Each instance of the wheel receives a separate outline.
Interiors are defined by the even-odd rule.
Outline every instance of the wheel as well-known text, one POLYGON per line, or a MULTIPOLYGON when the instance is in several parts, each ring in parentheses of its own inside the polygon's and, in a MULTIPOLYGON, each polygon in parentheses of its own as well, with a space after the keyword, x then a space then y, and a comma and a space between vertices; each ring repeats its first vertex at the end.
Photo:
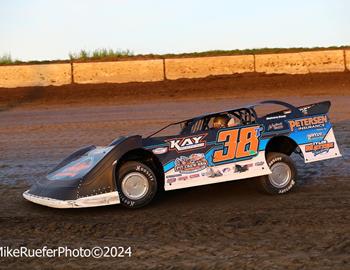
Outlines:
POLYGON ((138 208, 146 205, 151 202, 157 192, 157 181, 156 177, 154 173, 149 167, 142 163, 133 161, 129 161, 122 165, 119 170, 118 174, 118 178, 116 182, 120 200, 121 204, 129 208, 138 208))
POLYGON ((297 176, 297 171, 293 161, 290 157, 282 153, 275 152, 267 153, 267 163, 272 173, 271 174, 262 176, 258 178, 258 182, 260 189, 266 193, 271 194, 283 194, 288 192, 294 187, 297 176))

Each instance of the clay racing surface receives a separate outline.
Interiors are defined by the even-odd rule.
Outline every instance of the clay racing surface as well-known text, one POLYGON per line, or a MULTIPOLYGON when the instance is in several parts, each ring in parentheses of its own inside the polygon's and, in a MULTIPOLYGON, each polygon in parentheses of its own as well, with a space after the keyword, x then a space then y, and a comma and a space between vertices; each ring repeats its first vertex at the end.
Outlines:
POLYGON ((11 89, 0 89, 0 180, 0 245, 15 247, 26 246, 32 248, 66 246, 72 248, 102 246, 131 246, 133 253, 130 258, 0 258, 0 268, 23 269, 39 267, 47 269, 79 269, 83 267, 90 269, 144 269, 148 268, 185 269, 253 269, 345 269, 349 266, 350 242, 350 179, 349 175, 350 139, 350 73, 301 75, 219 77, 196 80, 182 80, 171 82, 136 84, 81 86, 11 89), (167 192, 148 207, 132 211, 119 206, 82 209, 56 210, 36 205, 24 200, 22 194, 31 184, 76 148, 89 144, 103 145, 110 143, 117 136, 137 133, 146 134, 169 122, 209 111, 213 111, 271 98, 285 100, 297 105, 330 99, 332 103, 330 115, 343 158, 334 159, 306 165, 296 156, 299 172, 299 182, 295 191, 284 196, 270 196, 259 193, 255 188, 253 179, 167 192))

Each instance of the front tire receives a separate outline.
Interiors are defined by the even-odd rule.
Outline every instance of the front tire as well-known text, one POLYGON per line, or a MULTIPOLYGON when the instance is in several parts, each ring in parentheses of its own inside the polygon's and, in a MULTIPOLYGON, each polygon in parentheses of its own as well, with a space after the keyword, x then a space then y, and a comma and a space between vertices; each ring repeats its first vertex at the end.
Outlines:
POLYGON ((142 163, 134 161, 128 161, 120 167, 118 174, 117 185, 117 189, 119 194, 120 202, 123 206, 130 208, 138 208, 146 205, 150 203, 154 197, 157 192, 157 181, 156 177, 154 173, 149 167, 142 163))
POLYGON ((293 161, 290 157, 282 153, 276 152, 271 152, 267 154, 266 160, 269 167, 272 172, 271 174, 262 176, 258 178, 258 184, 261 190, 266 193, 271 194, 283 194, 288 192, 292 190, 295 185, 297 176, 297 170, 293 161))

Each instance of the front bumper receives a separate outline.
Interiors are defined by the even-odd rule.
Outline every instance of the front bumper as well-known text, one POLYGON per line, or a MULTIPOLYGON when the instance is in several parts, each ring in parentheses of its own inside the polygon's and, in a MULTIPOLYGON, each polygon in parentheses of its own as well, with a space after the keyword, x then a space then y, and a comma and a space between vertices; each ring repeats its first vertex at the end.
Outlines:
POLYGON ((115 191, 101 194, 90 196, 79 198, 75 200, 62 200, 45 197, 34 195, 27 190, 23 193, 23 197, 29 201, 38 204, 54 208, 78 208, 93 207, 111 205, 118 204, 120 203, 118 191, 115 191))

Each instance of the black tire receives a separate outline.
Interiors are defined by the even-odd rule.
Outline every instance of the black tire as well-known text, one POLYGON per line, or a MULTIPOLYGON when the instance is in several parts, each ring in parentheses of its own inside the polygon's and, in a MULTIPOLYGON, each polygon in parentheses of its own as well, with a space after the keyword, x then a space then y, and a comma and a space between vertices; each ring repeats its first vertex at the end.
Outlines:
POLYGON ((296 183, 297 175, 297 170, 293 161, 289 156, 282 153, 276 152, 269 152, 266 158, 268 166, 272 169, 275 168, 275 174, 273 173, 269 175, 265 175, 258 178, 257 181, 260 190, 266 193, 274 195, 277 194, 284 194, 292 190, 296 183), (278 170, 280 170, 280 174, 278 174, 278 170), (285 177, 282 176, 285 172, 285 177))
POLYGON ((116 182, 117 188, 119 194, 120 202, 124 206, 130 208, 138 208, 146 205, 150 203, 154 197, 157 192, 158 186, 156 177, 153 171, 149 167, 142 163, 134 161, 128 161, 119 168, 118 175, 116 182), (126 183, 128 182, 135 186, 130 180, 133 173, 136 175, 136 179, 141 179, 141 181, 146 181, 148 188, 142 196, 134 199, 132 195, 127 193, 128 187, 132 192, 132 187, 126 183))

